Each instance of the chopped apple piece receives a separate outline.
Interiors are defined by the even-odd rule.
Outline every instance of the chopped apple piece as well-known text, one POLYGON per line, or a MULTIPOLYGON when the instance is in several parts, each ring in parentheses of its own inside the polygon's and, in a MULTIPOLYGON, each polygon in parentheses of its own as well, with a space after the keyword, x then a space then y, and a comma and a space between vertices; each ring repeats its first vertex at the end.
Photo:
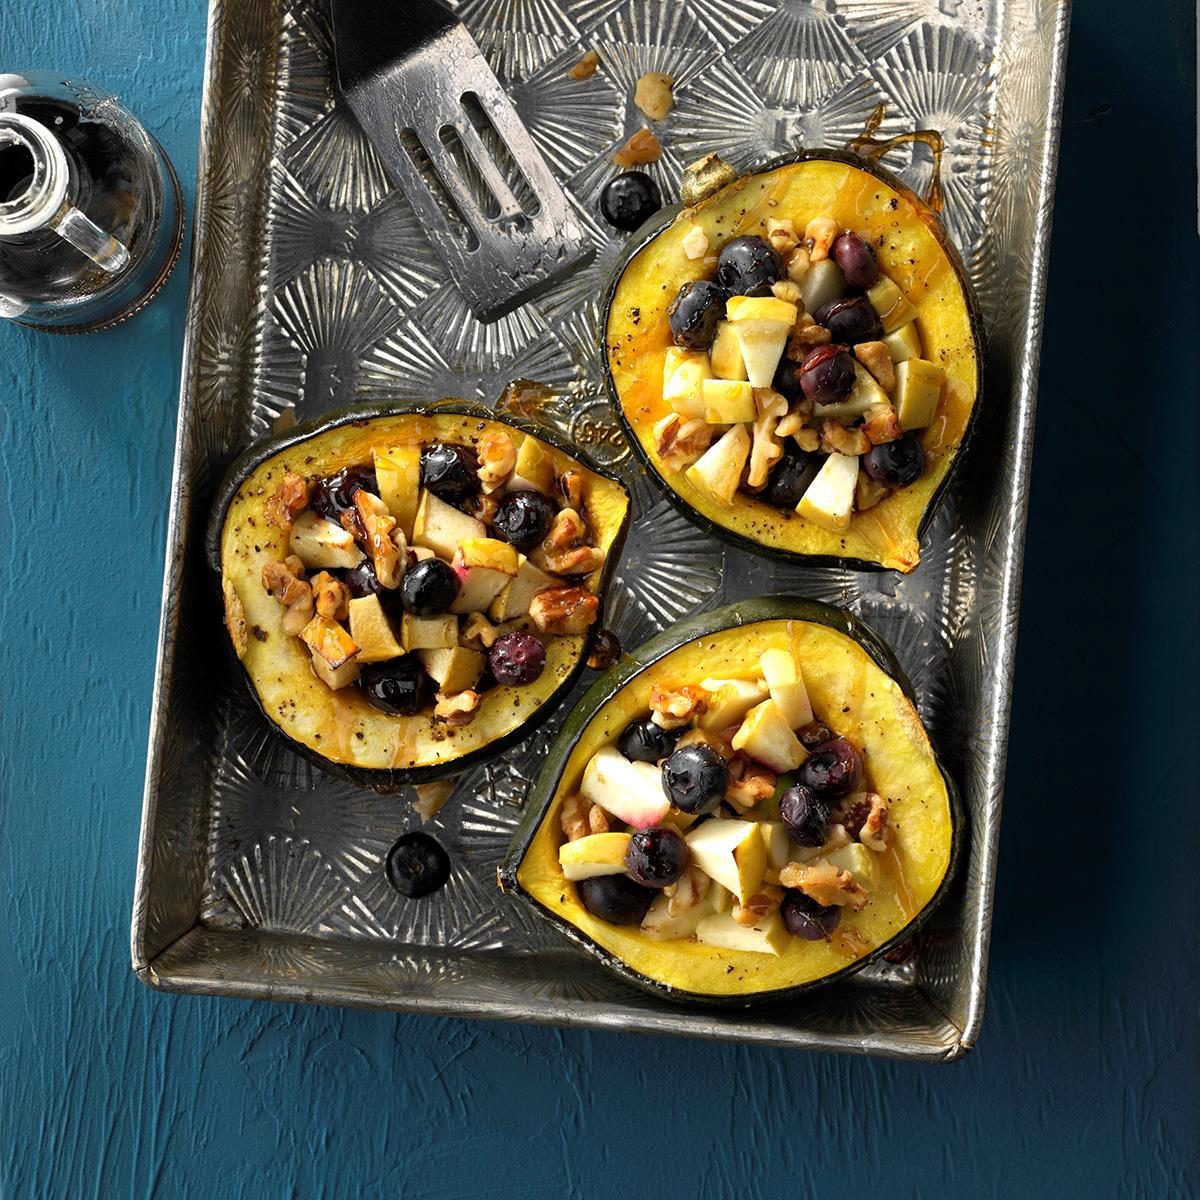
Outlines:
POLYGON ((829 418, 845 423, 863 415, 874 405, 890 405, 890 399, 870 373, 860 363, 854 362, 855 382, 849 395, 845 400, 834 404, 818 406, 815 411, 817 417, 822 419, 829 418))
POLYGON ((776 772, 794 771, 807 757, 807 753, 773 699, 767 699, 750 710, 732 740, 732 749, 743 751, 752 758, 766 765, 776 772))
POLYGON ((835 453, 830 454, 809 486, 797 507, 799 515, 830 531, 839 532, 848 527, 851 518, 859 467, 858 458, 835 453))
POLYGON ((733 819, 711 818, 691 831, 685 838, 691 851, 693 863, 715 882, 728 889, 743 903, 760 887, 766 867, 766 849, 756 823, 733 819))
POLYGON ((629 761, 614 747, 609 746, 598 751, 586 765, 580 789, 583 797, 636 829, 659 824, 669 812, 670 804, 663 790, 661 770, 651 763, 629 761))
POLYGON ((946 373, 941 366, 918 358, 910 358, 896 365, 896 407, 901 427, 907 431, 926 427, 931 424, 936 414, 946 373))
POLYGON ((701 729, 719 731, 740 723, 748 711, 767 697, 767 689, 761 680, 704 679, 699 686, 710 693, 705 713, 698 718, 697 724, 701 729))
POLYGON ((359 647, 358 660, 362 663, 371 663, 385 661, 401 656, 405 651, 396 638, 378 595, 371 594, 349 600, 350 636, 359 647))
POLYGON ((407 612, 402 616, 401 641, 405 652, 456 647, 458 643, 458 621, 456 616, 450 615, 427 618, 418 618, 407 612))
POLYGON ((763 652, 759 661, 771 697, 793 731, 813 722, 814 715, 800 669, 793 654, 789 651, 781 648, 772 648, 763 652))
POLYGON ((754 421, 756 413, 753 389, 748 382, 710 378, 704 382, 702 389, 703 419, 710 424, 730 424, 754 421))
POLYGON ((727 320, 723 320, 718 323, 715 337, 710 350, 711 375, 721 379, 743 381, 748 378, 742 352, 731 323, 727 320))
POLYGON ((333 669, 340 667, 359 653, 359 648, 350 635, 339 622, 330 618, 317 615, 312 618, 299 635, 313 654, 319 656, 333 669))
POLYGON ((839 869, 849 872, 858 883, 870 890, 877 884, 876 855, 861 843, 854 841, 836 849, 822 853, 821 857, 839 869))
POLYGON ((691 350, 673 346, 668 348, 664 362, 664 376, 663 399, 681 416, 690 419, 699 419, 704 417, 703 383, 712 378, 712 371, 707 353, 702 350, 691 350))
POLYGON ((704 900, 673 915, 669 911, 671 899, 661 893, 652 903, 641 924, 641 932, 652 939, 664 941, 685 939, 693 935, 701 919, 713 911, 706 895, 704 900))
POLYGON ((915 320, 902 326, 892 333, 886 335, 883 339, 894 364, 908 359, 921 357, 922 347, 915 320))
POLYGON ((316 676, 332 690, 339 690, 357 681, 360 673, 359 664, 356 657, 347 661, 337 668, 331 668, 321 655, 314 652, 311 656, 311 665, 316 676))
POLYGON ((693 485, 725 503, 731 502, 740 482, 751 448, 751 439, 744 425, 740 424, 733 426, 686 471, 686 476, 693 485))
POLYGON ((486 538, 487 530, 483 523, 443 501, 431 492, 423 489, 414 520, 412 540, 427 547, 440 557, 451 561, 463 541, 474 538, 486 538))
POLYGON ((625 873, 625 859, 631 837, 627 832, 609 832, 588 835, 562 845, 559 850, 559 861, 565 878, 572 882, 598 876, 625 873))
POLYGON ((770 296, 754 296, 736 295, 729 298, 726 305, 727 318, 735 324, 746 321, 767 321, 779 323, 794 327, 799 314, 795 304, 770 296))
POLYGON ((710 887, 707 899, 716 913, 731 913, 734 902, 734 896, 729 890, 713 881, 710 887))
POLYGON ((356 566, 366 557, 350 532, 338 524, 320 516, 314 510, 307 510, 296 517, 291 530, 289 543, 290 551, 299 557, 306 567, 325 569, 348 569, 356 566))
POLYGON ((518 552, 514 546, 509 543, 490 537, 467 538, 461 542, 457 555, 458 560, 462 565, 485 567, 502 572, 510 576, 515 576, 519 567, 518 552))
POLYGON ((832 259, 827 258, 814 263, 805 274, 801 282, 802 298, 805 310, 810 313, 815 313, 822 305, 845 294, 847 287, 843 273, 832 259))
POLYGON ((758 827, 764 843, 768 870, 777 872, 793 859, 793 848, 786 828, 780 820, 758 821, 758 827))
POLYGON ((440 691, 449 694, 454 694, 474 687, 482 675, 486 660, 483 654, 462 646, 448 648, 426 649, 417 652, 426 672, 437 684, 440 691))
POLYGON ((789 944, 791 937, 777 910, 752 926, 739 925, 728 913, 712 914, 702 918, 696 927, 696 938, 702 944, 724 949, 745 951, 780 956, 789 944))
POLYGON ((916 311, 895 282, 888 276, 881 274, 878 280, 866 293, 868 299, 878 314, 885 334, 890 334, 916 318, 916 311))
POLYGON ((519 555, 517 573, 505 586, 492 602, 488 610, 492 620, 499 622, 509 621, 527 614, 533 597, 539 592, 557 585, 557 580, 531 563, 524 555, 519 555))
POLYGON ((468 567, 456 562, 455 569, 459 577, 460 589, 449 611, 455 614, 486 611, 512 579, 512 575, 487 567, 468 567))
POLYGON ((392 448, 383 454, 376 454, 374 461, 379 495, 407 539, 412 540, 413 526, 420 497, 420 446, 405 446, 392 448))
POLYGON ((513 474, 508 482, 508 490, 536 490, 548 495, 553 493, 555 474, 553 461, 534 437, 526 436, 522 442, 518 452, 513 474))
POLYGON ((741 351, 749 383, 756 388, 770 387, 794 326, 780 321, 758 320, 740 320, 733 323, 733 329, 741 351))

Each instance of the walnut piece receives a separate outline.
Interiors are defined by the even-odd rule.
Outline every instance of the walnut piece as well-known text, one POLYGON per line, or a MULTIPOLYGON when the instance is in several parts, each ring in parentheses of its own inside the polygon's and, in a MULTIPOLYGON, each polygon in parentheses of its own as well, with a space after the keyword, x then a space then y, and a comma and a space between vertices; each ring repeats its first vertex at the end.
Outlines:
POLYGON ((802 301, 802 292, 799 284, 788 279, 782 279, 774 282, 771 286, 772 295, 777 299, 800 306, 802 301))
POLYGON ((473 648, 489 649, 502 633, 483 613, 475 612, 467 615, 460 629, 460 644, 473 648))
POLYGON ((690 260, 702 259, 707 253, 710 245, 709 240, 702 228, 693 224, 680 242, 685 255, 690 260))
POLYGON ((689 865, 684 874, 674 883, 663 889, 668 902, 667 907, 668 915, 672 917, 678 916, 701 903, 708 893, 710 886, 710 878, 695 865, 689 865))
POLYGON ((265 503, 266 520, 286 532, 291 530, 295 518, 309 505, 310 489, 307 480, 302 476, 293 472, 286 472, 275 492, 265 503))
POLYGON ((874 446, 898 440, 903 434, 895 409, 889 404, 877 404, 869 407, 864 415, 863 432, 874 446))
POLYGON ((457 727, 465 726, 473 720, 481 702, 481 697, 479 693, 469 689, 453 694, 438 693, 434 709, 435 718, 447 724, 457 727))
POLYGON ((810 262, 818 262, 828 257, 829 250, 838 234, 837 222, 828 217, 817 217, 809 221, 805 229, 805 243, 809 253, 810 262))
POLYGON ((789 339, 785 352, 787 357, 799 362, 803 360, 811 350, 818 346, 830 343, 833 335, 829 329, 818 324, 809 312, 802 312, 798 318, 795 328, 789 339))
POLYGON ((746 484, 750 489, 760 489, 766 486, 770 471, 783 456, 783 448, 777 436, 777 426, 781 418, 787 416, 788 402, 782 395, 769 388, 753 390, 758 415, 752 426, 753 439, 746 484))
POLYGON ((612 161, 623 169, 657 161, 661 156, 661 145, 655 134, 646 126, 635 132, 612 156, 612 161))
POLYGON ((735 902, 731 914, 733 921, 744 927, 753 927, 776 911, 780 906, 784 894, 782 888, 767 883, 743 904, 735 902))
POLYGON ((595 807, 579 793, 572 793, 565 798, 560 813, 560 822, 564 835, 568 841, 576 841, 592 833, 591 820, 591 810, 595 807))
POLYGON ((415 785, 416 798, 411 801, 411 806, 418 815, 423 824, 434 817, 444 805, 454 790, 456 783, 456 779, 446 779, 415 785))
POLYGON ((856 911, 861 910, 869 900, 869 893, 856 881, 851 873, 840 869, 825 859, 819 858, 807 863, 789 862, 779 873, 780 884, 784 887, 798 889, 822 906, 850 906, 856 911))
POLYGON ((698 686, 685 685, 671 691, 655 684, 651 690, 649 701, 652 721, 661 728, 668 730, 681 728, 707 711, 708 693, 698 686))
POLYGON ((634 103, 651 121, 662 121, 674 106, 672 76, 659 72, 646 72, 637 80, 634 96, 634 103))
POLYGON ((238 658, 243 658, 249 646, 249 637, 248 624, 244 607, 233 583, 227 578, 222 578, 222 589, 224 602, 225 624, 238 658))
POLYGON ((585 521, 574 508, 564 508, 555 515, 550 528, 540 547, 530 557, 536 566, 560 575, 571 576, 590 574, 601 566, 604 560, 604 552, 587 544, 588 530, 585 521))
POLYGON ((821 422, 820 432, 822 445, 827 451, 840 453, 852 457, 866 454, 872 446, 865 433, 859 428, 849 428, 834 419, 828 418, 821 422))
POLYGON ((582 635, 596 621, 599 610, 599 599, 584 586, 578 585, 547 589, 536 594, 531 601, 529 614, 538 630, 542 633, 564 635, 582 635))
POLYGON ((610 828, 608 816, 600 806, 593 804, 587 815, 588 830, 592 834, 597 834, 609 832, 610 828))
POLYGON ((678 414, 673 413, 658 422, 654 427, 655 444, 658 454, 668 466, 674 469, 681 469, 696 461, 710 445, 713 437, 713 427, 702 419, 683 420, 678 414))
POLYGON ((304 565, 296 555, 289 555, 284 561, 271 560, 263 564, 262 581, 263 589, 287 609, 282 620, 283 632, 293 636, 299 635, 313 617, 314 611, 314 600, 311 587, 304 577, 304 565))
POLYGON ((730 781, 725 797, 743 812, 753 808, 774 794, 777 783, 777 775, 768 768, 740 753, 735 754, 729 765, 730 781))
POLYGON ((327 571, 320 571, 311 581, 311 587, 317 613, 322 616, 341 621, 347 620, 349 616, 348 604, 350 599, 350 593, 347 586, 327 571))
POLYGON ((578 511, 582 510, 584 499, 584 478, 582 472, 575 469, 567 469, 558 478, 559 491, 567 508, 578 511))
POLYGON ((802 246, 797 246, 786 258, 786 267, 788 278, 793 281, 798 283, 802 282, 811 266, 811 261, 807 249, 802 246))
POLYGON ((778 253, 786 260, 791 252, 799 245, 799 236, 791 219, 767 218, 767 240, 778 253))
POLYGON ((816 429, 809 428, 802 428, 793 436, 801 450, 811 453, 816 451, 820 444, 820 437, 816 429))
POLYGON ((480 465, 477 472, 484 493, 489 494, 500 489, 512 474, 516 464, 516 451, 508 434, 504 430, 488 429, 479 439, 476 445, 476 453, 480 465))
POLYGON ((885 343, 877 340, 854 344, 853 352, 855 356, 875 379, 883 390, 890 395, 895 391, 896 383, 895 371, 890 352, 885 343))
POLYGON ((406 562, 406 541, 402 531, 382 500, 361 487, 354 495, 355 510, 362 524, 365 534, 366 547, 372 559, 377 578, 383 587, 393 589, 399 586, 406 562))
POLYGON ((577 63, 568 70, 567 74, 572 80, 581 81, 591 77, 595 74, 600 64, 599 54, 592 48, 586 52, 577 63))
POLYGON ((886 485, 873 479, 864 471, 860 471, 855 487, 855 509, 860 512, 866 512, 877 504, 889 494, 890 490, 886 485))

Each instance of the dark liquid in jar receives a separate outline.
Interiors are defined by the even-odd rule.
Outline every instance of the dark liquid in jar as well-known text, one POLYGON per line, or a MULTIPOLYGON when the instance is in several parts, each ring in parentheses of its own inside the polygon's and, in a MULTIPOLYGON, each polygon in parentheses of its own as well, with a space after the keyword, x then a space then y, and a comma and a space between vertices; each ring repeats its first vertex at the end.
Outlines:
MULTIPOLYGON (((65 150, 70 170, 69 201, 102 229, 124 244, 135 259, 138 245, 152 238, 161 202, 159 181, 151 173, 145 150, 129 144, 121 134, 98 121, 85 118, 77 106, 61 100, 19 96, 15 109, 40 123, 53 133, 65 150)), ((25 302, 48 302, 85 296, 111 288, 118 277, 104 271, 52 231, 45 229, 0 240, 0 291, 25 302)), ((27 190, 32 167, 31 155, 22 146, 9 146, 0 151, 0 201, 11 201, 27 190)))

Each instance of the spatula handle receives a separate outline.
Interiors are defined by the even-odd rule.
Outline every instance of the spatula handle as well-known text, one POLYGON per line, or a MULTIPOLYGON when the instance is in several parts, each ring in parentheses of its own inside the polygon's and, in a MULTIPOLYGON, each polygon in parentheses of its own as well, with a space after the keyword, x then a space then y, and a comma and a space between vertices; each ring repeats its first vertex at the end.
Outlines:
POLYGON ((332 0, 332 17, 335 33, 336 67, 340 85, 344 90, 383 71, 396 57, 440 36, 458 21, 453 12, 439 0, 332 0))

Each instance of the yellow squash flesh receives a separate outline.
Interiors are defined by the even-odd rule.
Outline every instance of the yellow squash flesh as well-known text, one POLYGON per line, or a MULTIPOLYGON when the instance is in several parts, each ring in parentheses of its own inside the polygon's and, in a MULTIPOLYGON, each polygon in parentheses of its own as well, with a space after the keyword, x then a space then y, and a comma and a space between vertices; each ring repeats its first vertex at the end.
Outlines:
MULTIPOLYGON (((328 475, 348 466, 371 462, 374 452, 440 440, 473 446, 488 429, 504 429, 517 442, 532 435, 474 416, 437 412, 380 417, 327 429, 266 459, 241 483, 227 509, 219 543, 223 589, 232 588, 241 602, 250 634, 241 660, 267 716, 289 737, 333 763, 366 770, 405 771, 433 767, 463 757, 514 733, 575 670, 586 648, 583 636, 548 638, 545 671, 535 683, 519 687, 495 687, 486 693, 474 721, 460 729, 434 723, 430 715, 396 716, 374 709, 354 687, 333 691, 313 675, 306 645, 282 631, 283 607, 263 590, 261 579, 263 564, 287 557, 288 535, 267 521, 265 507, 284 473, 291 470, 309 477, 328 475)), ((571 468, 583 473, 586 517, 599 547, 609 553, 622 528, 629 504, 625 490, 549 444, 536 439, 560 473, 571 468)), ((599 586, 601 571, 587 581, 594 590, 599 586)))
POLYGON ((919 915, 939 890, 952 861, 953 821, 947 786, 916 710, 902 690, 853 639, 823 623, 776 618, 724 630, 682 645, 638 674, 601 707, 581 733, 546 812, 518 868, 517 881, 547 911, 571 924, 630 968, 656 983, 691 995, 737 997, 797 987, 839 972, 897 935, 919 915), (558 849, 564 840, 559 819, 563 800, 577 789, 586 763, 601 748, 614 742, 628 722, 648 711, 651 687, 696 683, 707 676, 737 677, 770 648, 792 649, 801 665, 816 718, 863 749, 867 788, 888 798, 893 829, 890 847, 876 858, 879 880, 862 912, 844 909, 840 926, 830 942, 792 938, 782 956, 711 948, 691 941, 655 941, 634 928, 610 925, 585 910, 559 868, 558 849))
POLYGON ((921 523, 962 442, 978 394, 980 365, 971 304, 955 265, 937 233, 937 218, 909 193, 894 188, 870 172, 836 159, 812 158, 739 179, 695 207, 683 210, 667 228, 652 238, 625 267, 616 286, 607 317, 606 350, 613 386, 624 416, 655 471, 684 504, 721 529, 779 553, 857 560, 907 572, 919 562, 918 536, 921 523), (867 511, 855 514, 844 532, 830 532, 787 510, 776 509, 739 492, 728 506, 691 484, 682 472, 667 466, 655 449, 652 427, 672 410, 663 400, 663 361, 671 340, 666 311, 684 282, 714 276, 714 263, 688 259, 681 243, 693 226, 699 226, 709 239, 711 257, 731 238, 745 234, 766 235, 768 218, 790 218, 801 234, 810 218, 827 216, 864 237, 875 247, 880 269, 897 283, 914 307, 925 358, 945 368, 947 383, 936 417, 921 436, 928 456, 927 472, 914 484, 896 492, 867 511))

